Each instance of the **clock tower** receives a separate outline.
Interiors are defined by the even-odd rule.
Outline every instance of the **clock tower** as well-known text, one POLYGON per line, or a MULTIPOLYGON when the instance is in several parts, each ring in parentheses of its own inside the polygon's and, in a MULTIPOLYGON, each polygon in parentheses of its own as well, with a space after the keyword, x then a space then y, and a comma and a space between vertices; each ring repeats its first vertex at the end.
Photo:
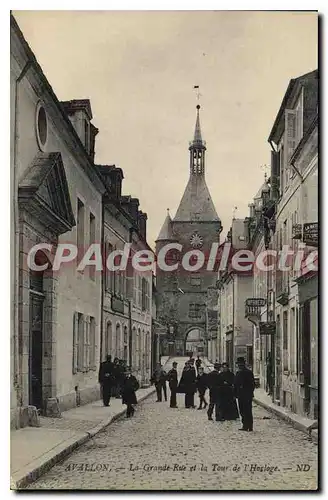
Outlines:
POLYGON ((223 229, 205 180, 205 162, 206 144, 202 137, 200 123, 200 106, 197 105, 196 123, 193 140, 189 143, 189 179, 174 219, 167 216, 156 242, 156 253, 166 244, 174 242, 183 246, 179 253, 179 270, 172 272, 157 270, 158 311, 157 315, 158 319, 166 324, 168 333, 162 348, 162 354, 184 354, 188 351, 199 352, 206 351, 206 341, 209 336, 208 300, 209 292, 216 286, 217 276, 216 270, 207 270, 207 261, 213 243, 220 243, 220 234, 223 229), (191 251, 204 253, 205 259, 204 266, 197 270, 186 270, 182 265, 182 258, 186 253, 191 251))

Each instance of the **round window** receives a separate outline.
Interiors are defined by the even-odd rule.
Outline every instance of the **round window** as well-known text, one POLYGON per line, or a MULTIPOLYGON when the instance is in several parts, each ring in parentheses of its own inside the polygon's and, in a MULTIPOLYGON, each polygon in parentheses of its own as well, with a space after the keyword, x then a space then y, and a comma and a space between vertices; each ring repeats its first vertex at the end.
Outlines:
POLYGON ((47 128, 47 118, 45 110, 43 106, 39 105, 37 109, 37 115, 36 119, 37 123, 36 122, 37 128, 37 137, 40 149, 44 149, 42 148, 46 145, 48 131, 47 128))

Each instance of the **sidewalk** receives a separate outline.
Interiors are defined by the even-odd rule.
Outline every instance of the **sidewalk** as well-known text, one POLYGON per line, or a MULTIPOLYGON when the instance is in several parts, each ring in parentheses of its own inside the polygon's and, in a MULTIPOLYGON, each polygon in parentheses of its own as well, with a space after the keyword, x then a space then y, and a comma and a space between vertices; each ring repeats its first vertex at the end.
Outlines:
POLYGON ((270 412, 274 414, 278 417, 285 420, 297 429, 309 435, 314 442, 318 443, 318 429, 311 430, 311 428, 317 421, 303 417, 283 407, 281 407, 273 403, 271 398, 263 389, 259 388, 255 389, 254 396, 254 402, 259 405, 263 407, 270 412))
MULTIPOLYGON (((11 489, 22 489, 29 483, 34 481, 78 447, 84 443, 125 413, 126 408, 121 399, 111 399, 110 407, 104 407, 102 401, 98 401, 63 412, 61 418, 40 417, 41 427, 27 427, 11 432, 11 489)), ((138 390, 136 395, 139 403, 156 391, 154 386, 138 390)))
MULTIPOLYGON (((111 399, 110 407, 104 407, 102 401, 98 401, 63 412, 61 418, 40 417, 40 427, 28 427, 11 431, 11 489, 23 489, 26 485, 35 480, 72 452, 125 413, 126 408, 121 399, 111 399)), ((137 399, 139 403, 155 392, 155 386, 137 390, 137 399)), ((161 362, 164 367, 168 362, 170 357, 162 357, 161 362)))

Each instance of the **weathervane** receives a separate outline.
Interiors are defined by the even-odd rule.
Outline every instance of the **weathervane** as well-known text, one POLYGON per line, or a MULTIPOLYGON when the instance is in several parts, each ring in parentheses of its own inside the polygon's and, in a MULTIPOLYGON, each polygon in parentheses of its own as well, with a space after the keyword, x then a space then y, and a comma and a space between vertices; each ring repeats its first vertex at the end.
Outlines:
POLYGON ((200 95, 199 85, 194 85, 193 89, 197 92, 196 93, 197 101, 199 101, 201 96, 203 95, 201 93, 200 95))
POLYGON ((268 165, 264 164, 265 165, 261 165, 260 169, 264 171, 264 175, 265 181, 267 181, 268 175, 267 171, 268 172, 270 168, 268 165))

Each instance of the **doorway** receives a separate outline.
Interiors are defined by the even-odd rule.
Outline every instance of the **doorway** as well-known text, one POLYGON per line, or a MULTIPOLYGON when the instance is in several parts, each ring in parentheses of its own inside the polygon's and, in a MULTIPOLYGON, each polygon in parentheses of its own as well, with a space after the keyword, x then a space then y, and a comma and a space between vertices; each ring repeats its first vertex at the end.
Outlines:
POLYGON ((43 272, 30 271, 30 283, 29 338, 29 404, 39 409, 43 409, 43 346, 44 342, 43 329, 43 311, 45 295, 44 294, 44 285, 43 272))
POLYGON ((44 296, 37 294, 37 295, 31 291, 30 310, 30 344, 29 367, 29 386, 30 390, 29 399, 29 404, 36 407, 38 409, 42 409, 43 403, 43 392, 42 388, 43 382, 42 378, 43 356, 43 306, 44 296))

